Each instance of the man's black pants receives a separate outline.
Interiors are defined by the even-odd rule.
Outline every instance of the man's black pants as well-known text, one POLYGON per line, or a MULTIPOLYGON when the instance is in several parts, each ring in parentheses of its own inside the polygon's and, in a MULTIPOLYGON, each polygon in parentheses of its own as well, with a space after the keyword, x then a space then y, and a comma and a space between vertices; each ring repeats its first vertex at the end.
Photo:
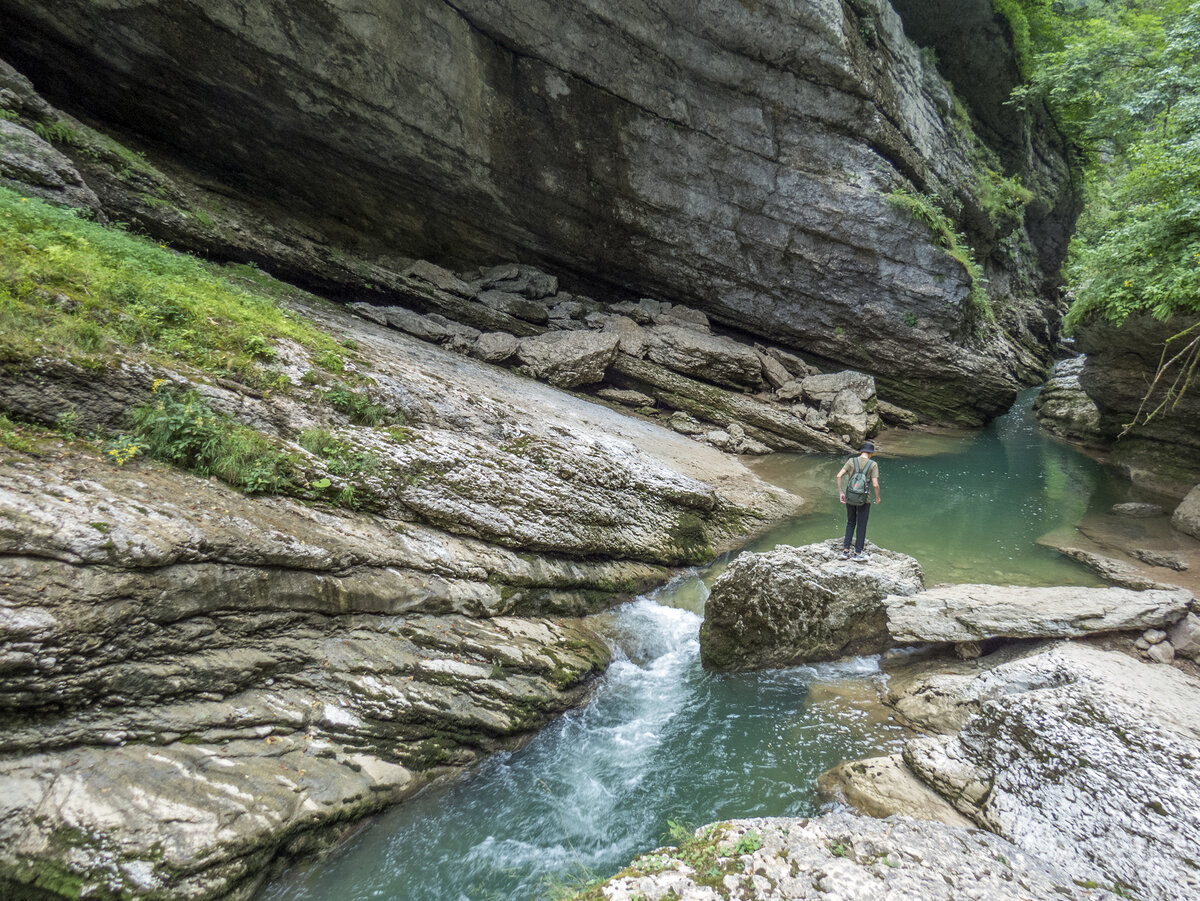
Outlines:
POLYGON ((870 502, 857 506, 849 504, 846 505, 848 519, 844 542, 844 547, 849 549, 853 537, 855 540, 855 553, 863 553, 867 524, 871 506, 870 502))

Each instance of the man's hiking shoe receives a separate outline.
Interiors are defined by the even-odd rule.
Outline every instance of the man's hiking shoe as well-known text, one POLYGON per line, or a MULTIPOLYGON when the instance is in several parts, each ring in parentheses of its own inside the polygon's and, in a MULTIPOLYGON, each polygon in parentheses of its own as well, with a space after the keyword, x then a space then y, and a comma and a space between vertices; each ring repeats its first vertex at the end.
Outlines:
POLYGON ((866 562, 869 558, 867 554, 861 552, 857 554, 853 558, 855 562, 866 562))
POLYGON ((846 560, 851 559, 851 552, 849 548, 843 550, 841 555, 841 559, 846 560))

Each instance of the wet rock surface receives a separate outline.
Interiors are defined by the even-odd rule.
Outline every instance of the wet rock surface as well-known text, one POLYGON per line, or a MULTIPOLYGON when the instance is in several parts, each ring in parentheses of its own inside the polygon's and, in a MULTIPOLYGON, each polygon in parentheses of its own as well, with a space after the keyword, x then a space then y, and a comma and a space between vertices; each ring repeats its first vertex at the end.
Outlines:
POLYGON ((577 701, 608 660, 608 645, 579 618, 667 578, 669 565, 709 558, 718 547, 793 509, 799 500, 756 479, 732 457, 654 425, 402 334, 297 292, 290 299, 309 320, 352 344, 357 386, 391 423, 360 425, 325 399, 327 390, 300 347, 280 346, 279 364, 289 383, 269 393, 131 358, 97 369, 49 359, 10 369, 0 384, 0 409, 46 424, 77 410, 79 429, 123 430, 130 410, 164 391, 196 390, 212 408, 294 455, 302 472, 293 497, 248 497, 225 486, 139 459, 118 468, 94 444, 45 436, 30 451, 0 450, 0 709, 0 893, 248 898, 278 859, 311 852, 369 814, 406 797, 426 782, 513 744, 577 701), (300 432, 321 428, 378 463, 368 473, 346 474, 297 443, 300 432), (347 484, 356 487, 355 509, 330 502, 347 484))
POLYGON ((864 563, 843 559, 840 540, 797 548, 783 546, 767 553, 748 553, 738 556, 711 588, 700 637, 702 663, 718 670, 752 669, 834 659, 841 656, 876 653, 895 645, 887 627, 886 596, 914 594, 923 587, 923 572, 915 559, 868 544, 869 561, 864 563))
MULTIPOLYGON (((902 759, 909 772, 971 820, 1067 872, 1076 884, 1103 884, 1146 899, 1174 899, 1200 886, 1200 871, 1192 851, 1200 834, 1200 803, 1196 779, 1200 758, 1200 680, 1176 668, 1141 662, 1127 654, 1074 642, 1047 644, 1015 643, 971 663, 898 663, 889 684, 889 701, 911 725, 938 733, 908 741, 902 759)), ((841 793, 848 800, 858 797, 853 764, 830 776, 852 785, 841 793)), ((896 804, 880 812, 903 812, 907 799, 896 793, 896 804)), ((861 790, 877 802, 868 785, 861 790)))

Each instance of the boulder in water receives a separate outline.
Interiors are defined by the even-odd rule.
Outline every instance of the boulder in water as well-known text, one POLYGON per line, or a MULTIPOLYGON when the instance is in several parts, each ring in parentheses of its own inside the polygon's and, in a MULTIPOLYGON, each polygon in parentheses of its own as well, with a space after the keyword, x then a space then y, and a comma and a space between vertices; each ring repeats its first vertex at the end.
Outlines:
POLYGON ((707 667, 720 670, 746 670, 834 659, 847 655, 877 653, 895 645, 887 630, 886 597, 910 595, 923 588, 923 572, 916 559, 867 544, 871 559, 865 564, 842 559, 840 539, 798 548, 783 546, 767 553, 750 553, 739 556, 711 588, 700 638, 702 663, 707 667))

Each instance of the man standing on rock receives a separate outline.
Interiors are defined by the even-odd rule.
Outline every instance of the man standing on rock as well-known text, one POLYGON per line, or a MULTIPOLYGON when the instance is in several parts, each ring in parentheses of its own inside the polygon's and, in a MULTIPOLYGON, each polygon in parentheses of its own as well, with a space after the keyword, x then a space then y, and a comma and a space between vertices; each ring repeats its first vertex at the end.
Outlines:
POLYGON ((866 531, 871 502, 870 493, 873 485, 876 504, 880 502, 878 466, 871 458, 875 453, 874 443, 867 441, 861 447, 858 456, 848 459, 836 476, 840 500, 847 508, 847 526, 844 540, 843 559, 851 559, 851 542, 854 538, 855 555, 854 559, 861 562, 868 559, 864 551, 866 531), (843 491, 842 480, 847 473, 851 474, 847 487, 843 491))

